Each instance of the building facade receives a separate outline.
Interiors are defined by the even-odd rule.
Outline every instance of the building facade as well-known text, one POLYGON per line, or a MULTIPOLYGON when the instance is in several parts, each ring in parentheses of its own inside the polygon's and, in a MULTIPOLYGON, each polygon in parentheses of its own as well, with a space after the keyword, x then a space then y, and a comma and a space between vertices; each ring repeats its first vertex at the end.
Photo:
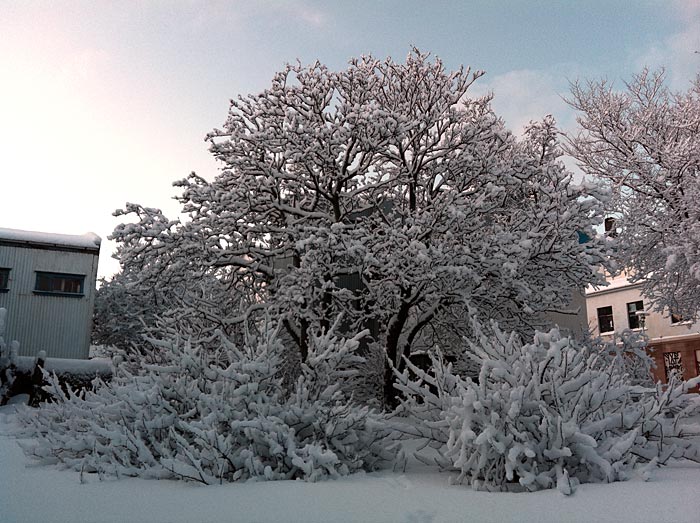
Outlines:
POLYGON ((608 279, 609 287, 589 288, 586 294, 589 327, 594 334, 612 338, 615 333, 619 333, 626 329, 645 333, 649 338, 650 353, 656 363, 654 377, 656 381, 667 382, 671 370, 681 371, 684 380, 700 375, 700 323, 689 321, 668 311, 660 313, 653 310, 650 303, 640 294, 641 284, 631 284, 625 274, 608 279))
POLYGON ((19 355, 36 356, 42 349, 51 358, 87 358, 89 354, 98 260, 101 240, 96 234, 74 235, 52 234, 0 228, 0 308, 7 309, 5 339, 19 341, 19 355))

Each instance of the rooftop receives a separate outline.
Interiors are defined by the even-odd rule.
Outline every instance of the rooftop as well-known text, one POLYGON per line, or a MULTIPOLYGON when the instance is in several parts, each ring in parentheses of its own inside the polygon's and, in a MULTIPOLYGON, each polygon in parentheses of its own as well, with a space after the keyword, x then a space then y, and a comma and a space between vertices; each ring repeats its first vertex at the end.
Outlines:
POLYGON ((94 233, 90 232, 80 235, 73 235, 41 232, 4 228, 0 228, 0 245, 11 245, 44 248, 62 250, 82 250, 99 252, 101 242, 101 238, 94 233))
POLYGON ((605 278, 607 285, 596 286, 588 285, 585 291, 586 296, 590 296, 600 294, 605 294, 626 288, 635 288, 641 286, 643 282, 630 282, 628 274, 623 272, 611 278, 606 272, 605 278))

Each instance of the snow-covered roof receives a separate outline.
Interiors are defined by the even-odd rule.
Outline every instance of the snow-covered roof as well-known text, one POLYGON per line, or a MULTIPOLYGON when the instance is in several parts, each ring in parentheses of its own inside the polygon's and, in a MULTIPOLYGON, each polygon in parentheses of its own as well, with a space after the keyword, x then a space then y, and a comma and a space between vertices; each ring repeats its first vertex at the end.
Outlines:
POLYGON ((73 235, 41 232, 4 228, 0 228, 0 243, 9 244, 15 244, 29 246, 38 246, 46 248, 55 248, 59 249, 99 251, 101 242, 101 238, 94 233, 90 232, 80 235, 73 235))

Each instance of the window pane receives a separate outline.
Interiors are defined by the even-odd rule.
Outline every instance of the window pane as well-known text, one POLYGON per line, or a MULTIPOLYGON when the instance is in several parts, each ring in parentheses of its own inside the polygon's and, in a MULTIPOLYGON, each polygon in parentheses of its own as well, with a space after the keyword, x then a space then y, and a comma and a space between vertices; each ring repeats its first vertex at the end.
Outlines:
POLYGON ((0 268, 0 289, 7 289, 9 284, 9 275, 10 269, 6 268, 0 268))
POLYGON ((36 283, 36 290, 43 291, 51 291, 50 284, 51 286, 51 280, 46 276, 38 272, 36 283))
POLYGON ((607 217, 604 221, 605 235, 613 238, 617 237, 616 219, 612 217, 607 217))
POLYGON ((682 315, 673 313, 671 315, 671 323, 673 324, 680 323, 686 321, 683 317, 682 315))
POLYGON ((63 279, 64 285, 63 292, 80 293, 81 291, 81 282, 76 279, 63 279))
POLYGON ((614 331, 613 314, 612 306, 605 307, 599 308, 597 310, 599 329, 600 333, 610 332, 614 331))
POLYGON ((62 294, 72 294, 79 295, 83 294, 84 276, 67 274, 54 273, 36 272, 36 284, 35 291, 62 294))
POLYGON ((643 301, 635 301, 627 304, 628 319, 628 324, 630 329, 637 329, 641 327, 640 317, 637 312, 643 311, 643 301))

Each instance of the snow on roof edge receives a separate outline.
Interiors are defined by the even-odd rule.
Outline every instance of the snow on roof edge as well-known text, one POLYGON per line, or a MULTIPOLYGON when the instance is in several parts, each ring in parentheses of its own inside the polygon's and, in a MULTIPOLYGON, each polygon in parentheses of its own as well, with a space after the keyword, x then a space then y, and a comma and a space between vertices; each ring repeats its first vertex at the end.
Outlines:
POLYGON ((101 239, 97 234, 90 232, 80 235, 74 235, 43 232, 4 228, 0 228, 0 241, 3 240, 20 243, 38 244, 42 245, 53 246, 73 247, 87 249, 99 250, 101 243, 101 239))

